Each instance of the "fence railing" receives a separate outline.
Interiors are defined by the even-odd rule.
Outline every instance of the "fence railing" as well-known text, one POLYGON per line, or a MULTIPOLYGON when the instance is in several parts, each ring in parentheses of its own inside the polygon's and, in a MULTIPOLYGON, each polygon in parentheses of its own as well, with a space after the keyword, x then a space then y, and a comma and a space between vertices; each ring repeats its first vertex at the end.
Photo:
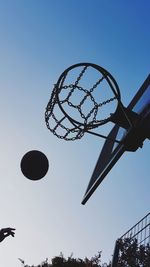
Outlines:
POLYGON ((149 213, 137 223, 123 235, 122 235, 120 239, 123 239, 121 240, 128 238, 132 239, 136 239, 139 245, 141 244, 145 245, 150 244, 150 213, 149 213))
POLYGON ((120 255, 120 249, 119 240, 121 240, 123 241, 128 239, 132 241, 136 240, 136 241, 139 247, 141 245, 147 246, 148 244, 150 247, 150 213, 149 213, 144 217, 137 223, 124 234, 117 240, 115 245, 113 257, 112 263, 111 267, 117 267, 119 255, 120 255))

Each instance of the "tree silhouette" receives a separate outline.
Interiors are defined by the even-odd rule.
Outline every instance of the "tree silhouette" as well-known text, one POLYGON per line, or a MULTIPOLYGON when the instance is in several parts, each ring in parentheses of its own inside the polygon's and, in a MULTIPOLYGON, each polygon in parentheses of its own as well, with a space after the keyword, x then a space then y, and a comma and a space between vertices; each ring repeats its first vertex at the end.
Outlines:
MULTIPOLYGON (((145 245, 138 245, 138 243, 136 239, 127 238, 123 240, 122 239, 118 240, 119 244, 119 249, 118 262, 116 266, 114 267, 150 267, 150 246, 149 244, 145 245)), ((48 259, 47 258, 44 262, 37 266, 33 266, 25 265, 24 261, 22 260, 21 260, 23 267, 111 267, 111 262, 109 263, 101 263, 101 251, 94 256, 90 259, 86 258, 82 259, 73 257, 73 253, 70 257, 66 258, 64 256, 61 252, 59 256, 54 256, 56 257, 52 258, 51 263, 48 263, 48 259)))
POLYGON ((150 267, 150 248, 149 244, 143 245, 138 245, 137 239, 126 238, 125 240, 119 240, 119 249, 120 247, 118 261, 117 267, 150 267))

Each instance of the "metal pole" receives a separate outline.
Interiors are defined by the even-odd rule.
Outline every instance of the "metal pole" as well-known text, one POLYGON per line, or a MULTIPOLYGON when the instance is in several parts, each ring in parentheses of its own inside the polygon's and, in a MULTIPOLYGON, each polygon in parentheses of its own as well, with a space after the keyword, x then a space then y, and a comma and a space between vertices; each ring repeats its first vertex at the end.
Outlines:
POLYGON ((111 267, 117 267, 119 254, 119 240, 117 240, 115 244, 113 256, 111 267))

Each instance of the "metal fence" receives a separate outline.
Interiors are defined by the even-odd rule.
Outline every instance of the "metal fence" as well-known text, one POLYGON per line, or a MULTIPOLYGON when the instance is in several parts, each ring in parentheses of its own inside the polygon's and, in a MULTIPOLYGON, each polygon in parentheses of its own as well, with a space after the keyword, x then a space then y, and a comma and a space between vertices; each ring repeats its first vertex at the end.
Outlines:
POLYGON ((150 247, 150 213, 149 213, 144 217, 130 229, 117 240, 115 245, 113 257, 112 263, 111 267, 117 267, 119 254, 120 254, 120 249, 118 240, 123 240, 121 241, 128 239, 132 240, 136 240, 139 247, 141 245, 147 246, 148 244, 150 247))
POLYGON ((120 240, 121 238, 122 240, 128 238, 132 239, 136 239, 138 243, 139 246, 140 244, 145 245, 150 244, 150 213, 149 213, 136 224, 130 229, 122 236, 121 236, 120 240))

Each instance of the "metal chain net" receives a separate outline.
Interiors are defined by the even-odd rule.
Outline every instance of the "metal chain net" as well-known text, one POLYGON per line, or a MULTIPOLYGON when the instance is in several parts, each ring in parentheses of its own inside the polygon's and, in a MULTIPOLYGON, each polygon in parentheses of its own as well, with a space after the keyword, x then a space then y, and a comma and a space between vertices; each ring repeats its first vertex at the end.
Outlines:
POLYGON ((107 121, 110 116, 103 119, 97 118, 99 110, 104 106, 117 99, 117 97, 115 96, 101 102, 97 102, 94 97, 93 94, 97 87, 102 83, 105 78, 103 76, 94 83, 90 89, 83 88, 80 83, 88 67, 89 66, 84 66, 77 77, 74 83, 70 83, 69 85, 64 85, 65 81, 67 77, 67 73, 63 77, 61 81, 61 86, 55 84, 52 92, 51 97, 46 108, 45 117, 46 124, 48 129, 56 136, 61 139, 70 140, 74 140, 82 138, 85 132, 93 128, 95 128, 106 121, 107 121), (69 113, 71 110, 78 112, 78 117, 80 117, 80 121, 73 118, 67 112, 64 108, 69 107, 69 113), (81 93, 82 97, 81 101, 77 104, 73 103, 73 99, 74 95, 77 91, 81 93), (91 109, 85 112, 84 107, 87 103, 89 100, 91 109), (63 92, 67 93, 64 98, 63 92), (61 94, 63 95, 63 99, 61 99, 61 94), (61 110, 60 105, 62 108, 61 110))

